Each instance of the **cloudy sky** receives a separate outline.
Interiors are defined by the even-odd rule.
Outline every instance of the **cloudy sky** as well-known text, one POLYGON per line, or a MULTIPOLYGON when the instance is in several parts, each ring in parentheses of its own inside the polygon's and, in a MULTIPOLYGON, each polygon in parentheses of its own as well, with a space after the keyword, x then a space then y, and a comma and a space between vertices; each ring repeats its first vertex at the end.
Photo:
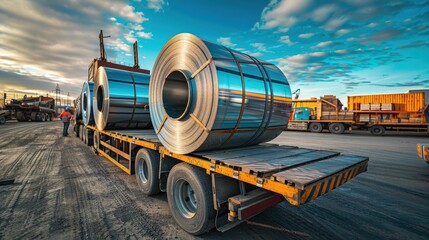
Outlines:
POLYGON ((74 97, 79 93, 82 83, 87 77, 87 67, 91 60, 99 56, 98 35, 100 28, 109 36, 105 41, 108 60, 117 63, 133 65, 132 42, 139 40, 139 59, 141 68, 151 69, 158 53, 166 41, 176 34, 184 32, 192 33, 209 40, 274 63, 281 68, 290 81, 292 90, 301 89, 301 98, 315 97, 332 93, 344 99, 349 95, 377 93, 405 92, 410 89, 429 88, 429 0, 344 0, 340 1, 294 0, 251 1, 207 0, 136 0, 132 1, 96 0, 81 1, 75 0, 49 1, 33 0, 0 1, 0 90, 28 90, 46 92, 53 91, 58 82, 63 92, 69 92, 74 97))

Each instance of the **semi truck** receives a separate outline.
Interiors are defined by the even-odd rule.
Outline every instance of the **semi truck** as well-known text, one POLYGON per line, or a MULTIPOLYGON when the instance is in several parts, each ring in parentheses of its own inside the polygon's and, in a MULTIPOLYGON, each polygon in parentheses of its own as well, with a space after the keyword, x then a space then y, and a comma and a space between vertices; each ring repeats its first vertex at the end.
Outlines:
POLYGON ((354 96, 348 96, 347 108, 343 109, 343 105, 339 99, 332 95, 326 95, 322 97, 302 100, 293 99, 293 112, 287 128, 289 130, 298 130, 309 131, 319 133, 326 129, 335 134, 342 134, 347 130, 358 129, 367 130, 374 135, 383 135, 387 131, 394 131, 398 132, 409 131, 429 133, 429 90, 413 90, 407 93, 354 96))
MULTIPOLYGON (((161 144, 154 129, 110 130, 99 130, 93 123, 86 126, 82 125, 79 136, 82 141, 93 149, 96 154, 104 157, 126 173, 131 175, 135 174, 137 184, 143 193, 150 196, 166 192, 171 213, 179 226, 189 233, 196 235, 202 234, 214 228, 222 232, 230 229, 273 206, 284 201, 296 206, 305 204, 337 188, 367 170, 369 158, 325 150, 318 150, 266 143, 246 147, 195 152, 188 154, 178 154, 170 151, 161 144)), ((115 68, 114 64, 105 62, 102 40, 102 33, 100 33, 100 48, 102 57, 91 62, 88 72, 88 80, 93 81, 97 68, 103 66, 115 68)), ((150 72, 139 68, 137 62, 134 68, 117 67, 117 69, 150 72)))
POLYGON ((41 122, 42 121, 52 121, 55 116, 55 100, 50 97, 41 96, 37 97, 29 97, 25 96, 21 99, 12 99, 10 103, 5 105, 5 109, 13 113, 14 117, 20 122, 29 121, 41 122))

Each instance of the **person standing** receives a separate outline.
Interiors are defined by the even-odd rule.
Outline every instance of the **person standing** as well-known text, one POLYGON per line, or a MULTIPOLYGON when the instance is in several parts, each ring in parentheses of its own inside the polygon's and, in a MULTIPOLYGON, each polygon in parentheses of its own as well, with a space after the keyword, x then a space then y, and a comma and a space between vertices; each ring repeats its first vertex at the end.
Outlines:
POLYGON ((68 130, 70 123, 70 121, 72 117, 72 115, 70 111, 70 107, 68 106, 66 106, 65 109, 65 111, 63 111, 60 117, 64 125, 63 130, 63 136, 68 136, 68 130))

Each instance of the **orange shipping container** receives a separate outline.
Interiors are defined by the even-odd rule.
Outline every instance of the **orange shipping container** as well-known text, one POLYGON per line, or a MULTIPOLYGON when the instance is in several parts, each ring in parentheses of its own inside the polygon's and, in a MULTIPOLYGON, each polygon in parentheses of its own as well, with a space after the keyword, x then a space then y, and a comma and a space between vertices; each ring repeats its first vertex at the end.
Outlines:
POLYGON ((375 103, 388 104, 394 104, 394 110, 397 111, 416 112, 420 111, 425 105, 425 96, 424 92, 419 92, 415 93, 391 94, 368 95, 358 96, 348 96, 348 110, 360 110, 360 104, 364 103, 367 104, 375 103))

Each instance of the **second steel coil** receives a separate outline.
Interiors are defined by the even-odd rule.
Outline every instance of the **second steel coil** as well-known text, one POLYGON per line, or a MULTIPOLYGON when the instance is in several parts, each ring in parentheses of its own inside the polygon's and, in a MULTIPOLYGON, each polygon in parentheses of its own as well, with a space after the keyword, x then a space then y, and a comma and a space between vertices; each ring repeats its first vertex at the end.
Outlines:
POLYGON ((245 146, 270 141, 279 135, 287 125, 291 109, 291 93, 289 84, 283 73, 274 65, 257 59, 253 57, 201 39, 191 34, 178 34, 167 42, 157 57, 151 77, 149 95, 149 101, 152 123, 160 141, 169 150, 176 153, 183 154, 205 150, 245 146))
POLYGON ((150 119, 148 103, 148 92, 150 75, 146 74, 109 68, 99 67, 94 83, 93 110, 94 118, 97 128, 101 130, 108 129, 137 129, 148 128, 150 125, 150 119))
POLYGON ((81 107, 83 124, 86 126, 94 123, 93 104, 93 93, 94 83, 92 82, 85 81, 82 88, 81 99, 81 107))

